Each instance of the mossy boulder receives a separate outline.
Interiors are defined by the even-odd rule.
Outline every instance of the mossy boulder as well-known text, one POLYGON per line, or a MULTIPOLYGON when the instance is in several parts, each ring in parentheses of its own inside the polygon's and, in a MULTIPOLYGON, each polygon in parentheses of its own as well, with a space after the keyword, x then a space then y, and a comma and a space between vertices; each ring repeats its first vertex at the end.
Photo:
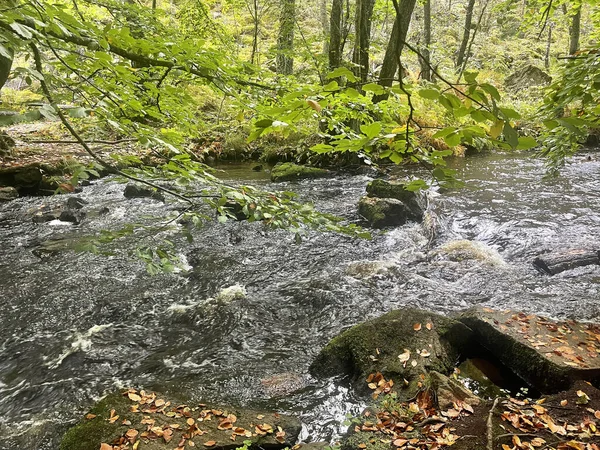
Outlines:
POLYGON ((600 326, 592 324, 585 324, 572 321, 556 321, 540 316, 514 311, 497 311, 487 308, 475 307, 462 313, 456 318, 473 330, 475 340, 495 357, 526 382, 543 393, 554 393, 570 387, 575 380, 585 380, 596 383, 600 382, 600 326))
POLYGON ((530 65, 525 65, 505 78, 505 86, 509 89, 516 91, 534 86, 542 86, 551 83, 552 77, 536 66, 530 65))
POLYGON ((125 188, 123 195, 127 198, 151 198, 160 201, 166 201, 163 193, 151 187, 143 186, 133 183, 128 183, 125 188))
POLYGON ((0 202, 4 202, 13 200, 19 197, 18 191, 13 187, 0 187, 0 202))
MULTIPOLYGON (((312 374, 318 376, 348 375, 359 392, 367 392, 368 388, 365 380, 369 374, 380 372, 387 378, 393 378, 396 387, 402 387, 404 378, 409 382, 421 380, 421 376, 433 370, 442 373, 448 373, 452 371, 459 357, 468 346, 472 333, 465 325, 457 321, 431 312, 410 308, 390 312, 380 317, 354 326, 333 339, 322 349, 310 368, 312 374)), ((409 389, 413 387, 410 382, 409 389)))
POLYGON ((324 169, 289 163, 279 163, 272 168, 271 173, 271 181, 276 182, 293 181, 295 180, 321 178, 330 176, 330 171, 324 169))
POLYGON ((67 431, 60 445, 60 450, 98 450, 102 444, 115 445, 133 444, 140 440, 139 448, 151 450, 171 450, 184 439, 184 448, 193 446, 215 450, 233 450, 241 446, 244 440, 251 440, 251 448, 274 450, 290 447, 295 443, 301 430, 301 422, 293 417, 265 411, 260 411, 231 407, 218 407, 201 404, 189 405, 174 399, 169 400, 152 393, 130 391, 125 393, 117 392, 109 395, 98 402, 79 424, 67 431))
POLYGON ((405 224, 408 220, 417 220, 411 210, 406 204, 399 200, 391 198, 381 198, 363 197, 359 200, 358 209, 358 214, 366 220, 372 228, 382 228, 390 226, 397 226, 405 224))
POLYGON ((416 192, 408 190, 405 183, 397 181, 388 181, 380 179, 375 179, 368 184, 366 188, 369 197, 384 198, 390 198, 398 200, 405 204, 408 208, 411 214, 407 219, 418 221, 422 220, 424 212, 420 204, 418 195, 416 192))

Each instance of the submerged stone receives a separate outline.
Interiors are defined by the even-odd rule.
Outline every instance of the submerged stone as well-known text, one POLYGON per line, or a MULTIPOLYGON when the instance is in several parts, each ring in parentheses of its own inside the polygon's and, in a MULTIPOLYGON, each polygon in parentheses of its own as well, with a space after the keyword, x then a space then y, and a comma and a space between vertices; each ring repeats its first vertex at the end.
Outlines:
POLYGON ((133 447, 137 441, 140 449, 161 450, 171 450, 183 442, 179 447, 190 448, 209 448, 215 450, 233 450, 242 446, 244 441, 250 440, 250 448, 274 450, 290 447, 295 443, 301 430, 301 423, 297 418, 268 411, 261 411, 232 407, 218 407, 201 404, 186 404, 174 399, 168 399, 153 393, 131 391, 123 393, 119 392, 111 394, 98 402, 79 424, 67 431, 60 445, 60 450, 98 450, 102 444, 133 447))
MULTIPOLYGON (((331 340, 321 351, 310 367, 311 373, 317 376, 349 375, 359 391, 366 392, 367 388, 365 381, 369 374, 380 372, 387 378, 393 378, 396 388, 402 388, 402 380, 417 381, 421 375, 433 370, 442 373, 448 373, 452 371, 459 356, 465 349, 472 335, 469 329, 461 323, 449 318, 431 312, 408 308, 396 310, 353 327, 331 340)), ((411 383, 406 390, 412 390, 415 386, 411 383)))
POLYGON ((328 170, 300 165, 292 163, 279 163, 272 168, 271 173, 271 181, 276 182, 290 181, 302 179, 321 178, 331 175, 328 170))
POLYGON ((497 311, 487 308, 476 307, 466 311, 456 318, 471 329, 478 343, 491 353, 497 359, 530 385, 543 393, 553 393, 569 387, 576 380, 581 379, 593 382, 600 382, 600 325, 579 323, 572 321, 556 321, 540 316, 514 311, 497 311))

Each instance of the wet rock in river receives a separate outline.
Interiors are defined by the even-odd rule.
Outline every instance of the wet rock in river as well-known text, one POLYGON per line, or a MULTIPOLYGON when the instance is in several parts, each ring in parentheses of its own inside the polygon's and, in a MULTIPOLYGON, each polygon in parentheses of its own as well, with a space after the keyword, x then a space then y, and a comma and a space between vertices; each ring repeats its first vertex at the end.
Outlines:
POLYGON ((0 202, 4 202, 13 200, 19 197, 18 191, 13 187, 0 187, 0 202))
POLYGON ((389 226, 395 226, 402 225, 415 217, 409 207, 401 201, 393 198, 381 198, 363 197, 359 200, 358 211, 359 215, 369 222, 369 225, 375 228, 381 228, 389 226))
POLYGON ((303 388, 308 384, 308 377, 299 373, 291 372, 283 372, 261 379, 261 386, 265 393, 270 397, 281 397, 303 388))
POLYGON ((68 210, 63 210, 60 214, 58 218, 60 221, 72 223, 77 224, 81 223, 86 216, 85 212, 80 210, 76 210, 66 209, 68 210))
POLYGON ((81 209, 86 205, 89 203, 85 200, 79 197, 70 197, 67 201, 65 206, 69 209, 73 210, 77 210, 81 209))
POLYGON ((448 373, 452 371, 459 356, 465 349, 472 334, 464 324, 449 318, 430 312, 409 308, 396 310, 353 327, 331 340, 321 351, 311 366, 311 373, 317 376, 349 375, 359 391, 366 392, 367 386, 364 380, 372 373, 380 372, 387 378, 396 380, 395 388, 401 390, 400 397, 411 397, 414 393, 421 375, 433 370, 442 373, 448 373), (409 380, 409 386, 403 387, 402 379, 409 380))
POLYGON ((165 201, 164 195, 160 192, 155 189, 148 187, 142 186, 132 183, 126 185, 123 195, 127 198, 151 198, 160 201, 165 201))
POLYGON ((322 178, 331 175, 330 171, 323 169, 290 163, 279 163, 272 168, 271 173, 271 181, 276 182, 291 181, 303 179, 318 178, 322 178))
POLYGON ((61 443, 60 450, 98 450, 103 443, 112 446, 124 446, 111 448, 131 448, 138 441, 141 448, 157 450, 172 449, 176 446, 187 448, 197 447, 218 450, 233 450, 242 446, 243 441, 249 440, 251 448, 274 450, 292 446, 297 439, 301 430, 301 422, 294 417, 267 411, 261 411, 232 407, 218 407, 195 403, 185 404, 181 401, 142 391, 131 390, 123 394, 119 392, 109 395, 97 403, 81 422, 66 433, 61 443))
POLYGON ((459 240, 455 240, 443 244, 432 252, 432 256, 458 262, 473 260, 492 266, 505 266, 506 264, 502 257, 497 251, 481 241, 459 240))
POLYGON ((466 311, 456 318, 471 329, 477 342, 531 386, 544 393, 553 393, 569 387, 575 380, 582 379, 595 382, 600 381, 600 326, 592 324, 578 323, 574 321, 556 321, 540 316, 513 311, 497 311, 487 308, 478 307, 466 311))
POLYGON ((416 192, 408 190, 405 183, 397 181, 388 181, 380 179, 375 179, 368 184, 366 188, 369 197, 382 198, 392 198, 400 201, 405 204, 410 212, 410 215, 406 218, 410 220, 418 221, 422 220, 424 211, 420 204, 418 195, 416 192))

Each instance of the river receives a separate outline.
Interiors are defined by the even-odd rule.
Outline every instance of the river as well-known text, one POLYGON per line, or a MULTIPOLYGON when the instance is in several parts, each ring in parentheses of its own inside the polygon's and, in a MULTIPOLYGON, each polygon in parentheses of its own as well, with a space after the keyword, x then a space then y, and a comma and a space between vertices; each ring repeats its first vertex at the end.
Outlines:
MULTIPOLYGON (((326 441, 342 433, 345 413, 357 413, 363 405, 339 380, 314 380, 307 374, 309 364, 323 345, 346 327, 407 304, 445 314, 480 304, 496 308, 513 308, 561 318, 600 321, 600 267, 588 266, 550 277, 537 273, 530 261, 541 252, 600 247, 600 161, 597 153, 573 159, 558 179, 543 181, 544 164, 524 153, 507 154, 491 153, 449 162, 467 185, 462 189, 440 193, 435 210, 444 218, 444 231, 434 248, 460 239, 479 242, 469 249, 474 258, 450 258, 443 250, 426 253, 428 242, 420 225, 410 224, 375 234, 372 240, 356 240, 345 236, 312 233, 298 245, 291 233, 245 222, 210 223, 195 232, 192 244, 172 233, 155 236, 157 243, 166 236, 173 240, 189 264, 190 272, 150 276, 135 258, 64 251, 45 255, 35 251, 44 240, 60 238, 74 239, 128 223, 166 214, 164 204, 147 199, 125 200, 122 185, 102 179, 77 194, 89 202, 88 209, 108 208, 109 212, 75 226, 57 221, 43 224, 32 224, 31 213, 44 205, 63 204, 67 196, 24 198, 0 206, 0 449, 57 449, 64 429, 79 419, 100 396, 119 387, 134 386, 199 399, 274 409, 300 416, 305 425, 302 437, 326 441), (280 397, 267 388, 265 379, 278 375, 300 380, 301 390, 280 397), (240 294, 228 301, 215 301, 223 290, 231 287, 240 294)), ((229 166, 222 177, 273 189, 292 189, 324 210, 357 222, 356 204, 370 178, 366 176, 340 176, 328 179, 270 185, 267 174, 256 174, 245 165, 229 166)), ((135 241, 127 237, 118 246, 133 250, 135 241)))

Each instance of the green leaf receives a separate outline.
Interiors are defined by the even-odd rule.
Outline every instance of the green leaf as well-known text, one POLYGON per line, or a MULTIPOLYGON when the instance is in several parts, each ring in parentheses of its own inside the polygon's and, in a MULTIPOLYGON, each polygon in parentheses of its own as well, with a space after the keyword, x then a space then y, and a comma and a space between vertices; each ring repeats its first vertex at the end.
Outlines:
POLYGON ((382 128, 382 124, 379 122, 375 122, 369 125, 361 125, 360 128, 361 131, 367 138, 372 139, 379 135, 379 132, 380 134, 382 128))
POLYGON ((450 135, 444 137, 444 142, 445 140, 446 144, 452 147, 459 145, 461 141, 461 134, 457 132, 453 132, 455 133, 449 134, 450 135))
POLYGON ((492 85, 488 83, 484 83, 480 85, 480 86, 483 90, 489 94, 494 100, 498 101, 502 98, 501 97, 497 89, 492 85))
POLYGON ((266 128, 272 125, 273 124, 273 120, 271 119, 262 119, 257 121, 256 121, 254 125, 257 128, 266 128))
POLYGON ((519 138, 517 133, 514 129, 509 123, 510 122, 506 122, 504 125, 503 130, 503 134, 507 143, 514 149, 518 146, 519 142, 519 138))
POLYGON ((323 90, 329 92, 335 91, 339 90, 339 86, 337 82, 336 80, 332 81, 323 87, 323 90))
POLYGON ((518 140, 518 144, 516 148, 520 150, 525 150, 533 148, 537 146, 538 144, 536 140, 532 137, 528 136, 523 136, 525 137, 519 137, 518 140))
POLYGON ((363 90, 366 92, 371 92, 376 95, 381 95, 385 93, 385 89, 381 86, 379 84, 373 83, 369 83, 363 86, 363 90))
POLYGON ((509 120, 512 119, 520 119, 521 115, 516 111, 510 108, 501 107, 497 108, 501 111, 505 118, 509 120))
POLYGON ((440 130, 433 134, 432 138, 436 139, 437 138, 444 138, 450 134, 455 132, 458 129, 455 127, 447 127, 441 130, 440 130))
POLYGON ((476 83, 476 78, 479 74, 479 72, 475 71, 465 71, 464 73, 464 77, 467 82, 471 84, 476 83))
POLYGON ((418 91, 419 96, 420 96, 426 99, 434 100, 438 100, 440 96, 440 92, 434 89, 422 89, 418 91))
POLYGON ((389 158, 392 162, 396 164, 400 164, 403 160, 403 156, 397 152, 396 153, 395 151, 390 154, 389 158))
POLYGON ((327 74, 326 78, 329 79, 343 77, 345 77, 348 81, 353 82, 357 81, 357 80, 355 76, 348 68, 344 67, 338 67, 331 72, 327 74))

